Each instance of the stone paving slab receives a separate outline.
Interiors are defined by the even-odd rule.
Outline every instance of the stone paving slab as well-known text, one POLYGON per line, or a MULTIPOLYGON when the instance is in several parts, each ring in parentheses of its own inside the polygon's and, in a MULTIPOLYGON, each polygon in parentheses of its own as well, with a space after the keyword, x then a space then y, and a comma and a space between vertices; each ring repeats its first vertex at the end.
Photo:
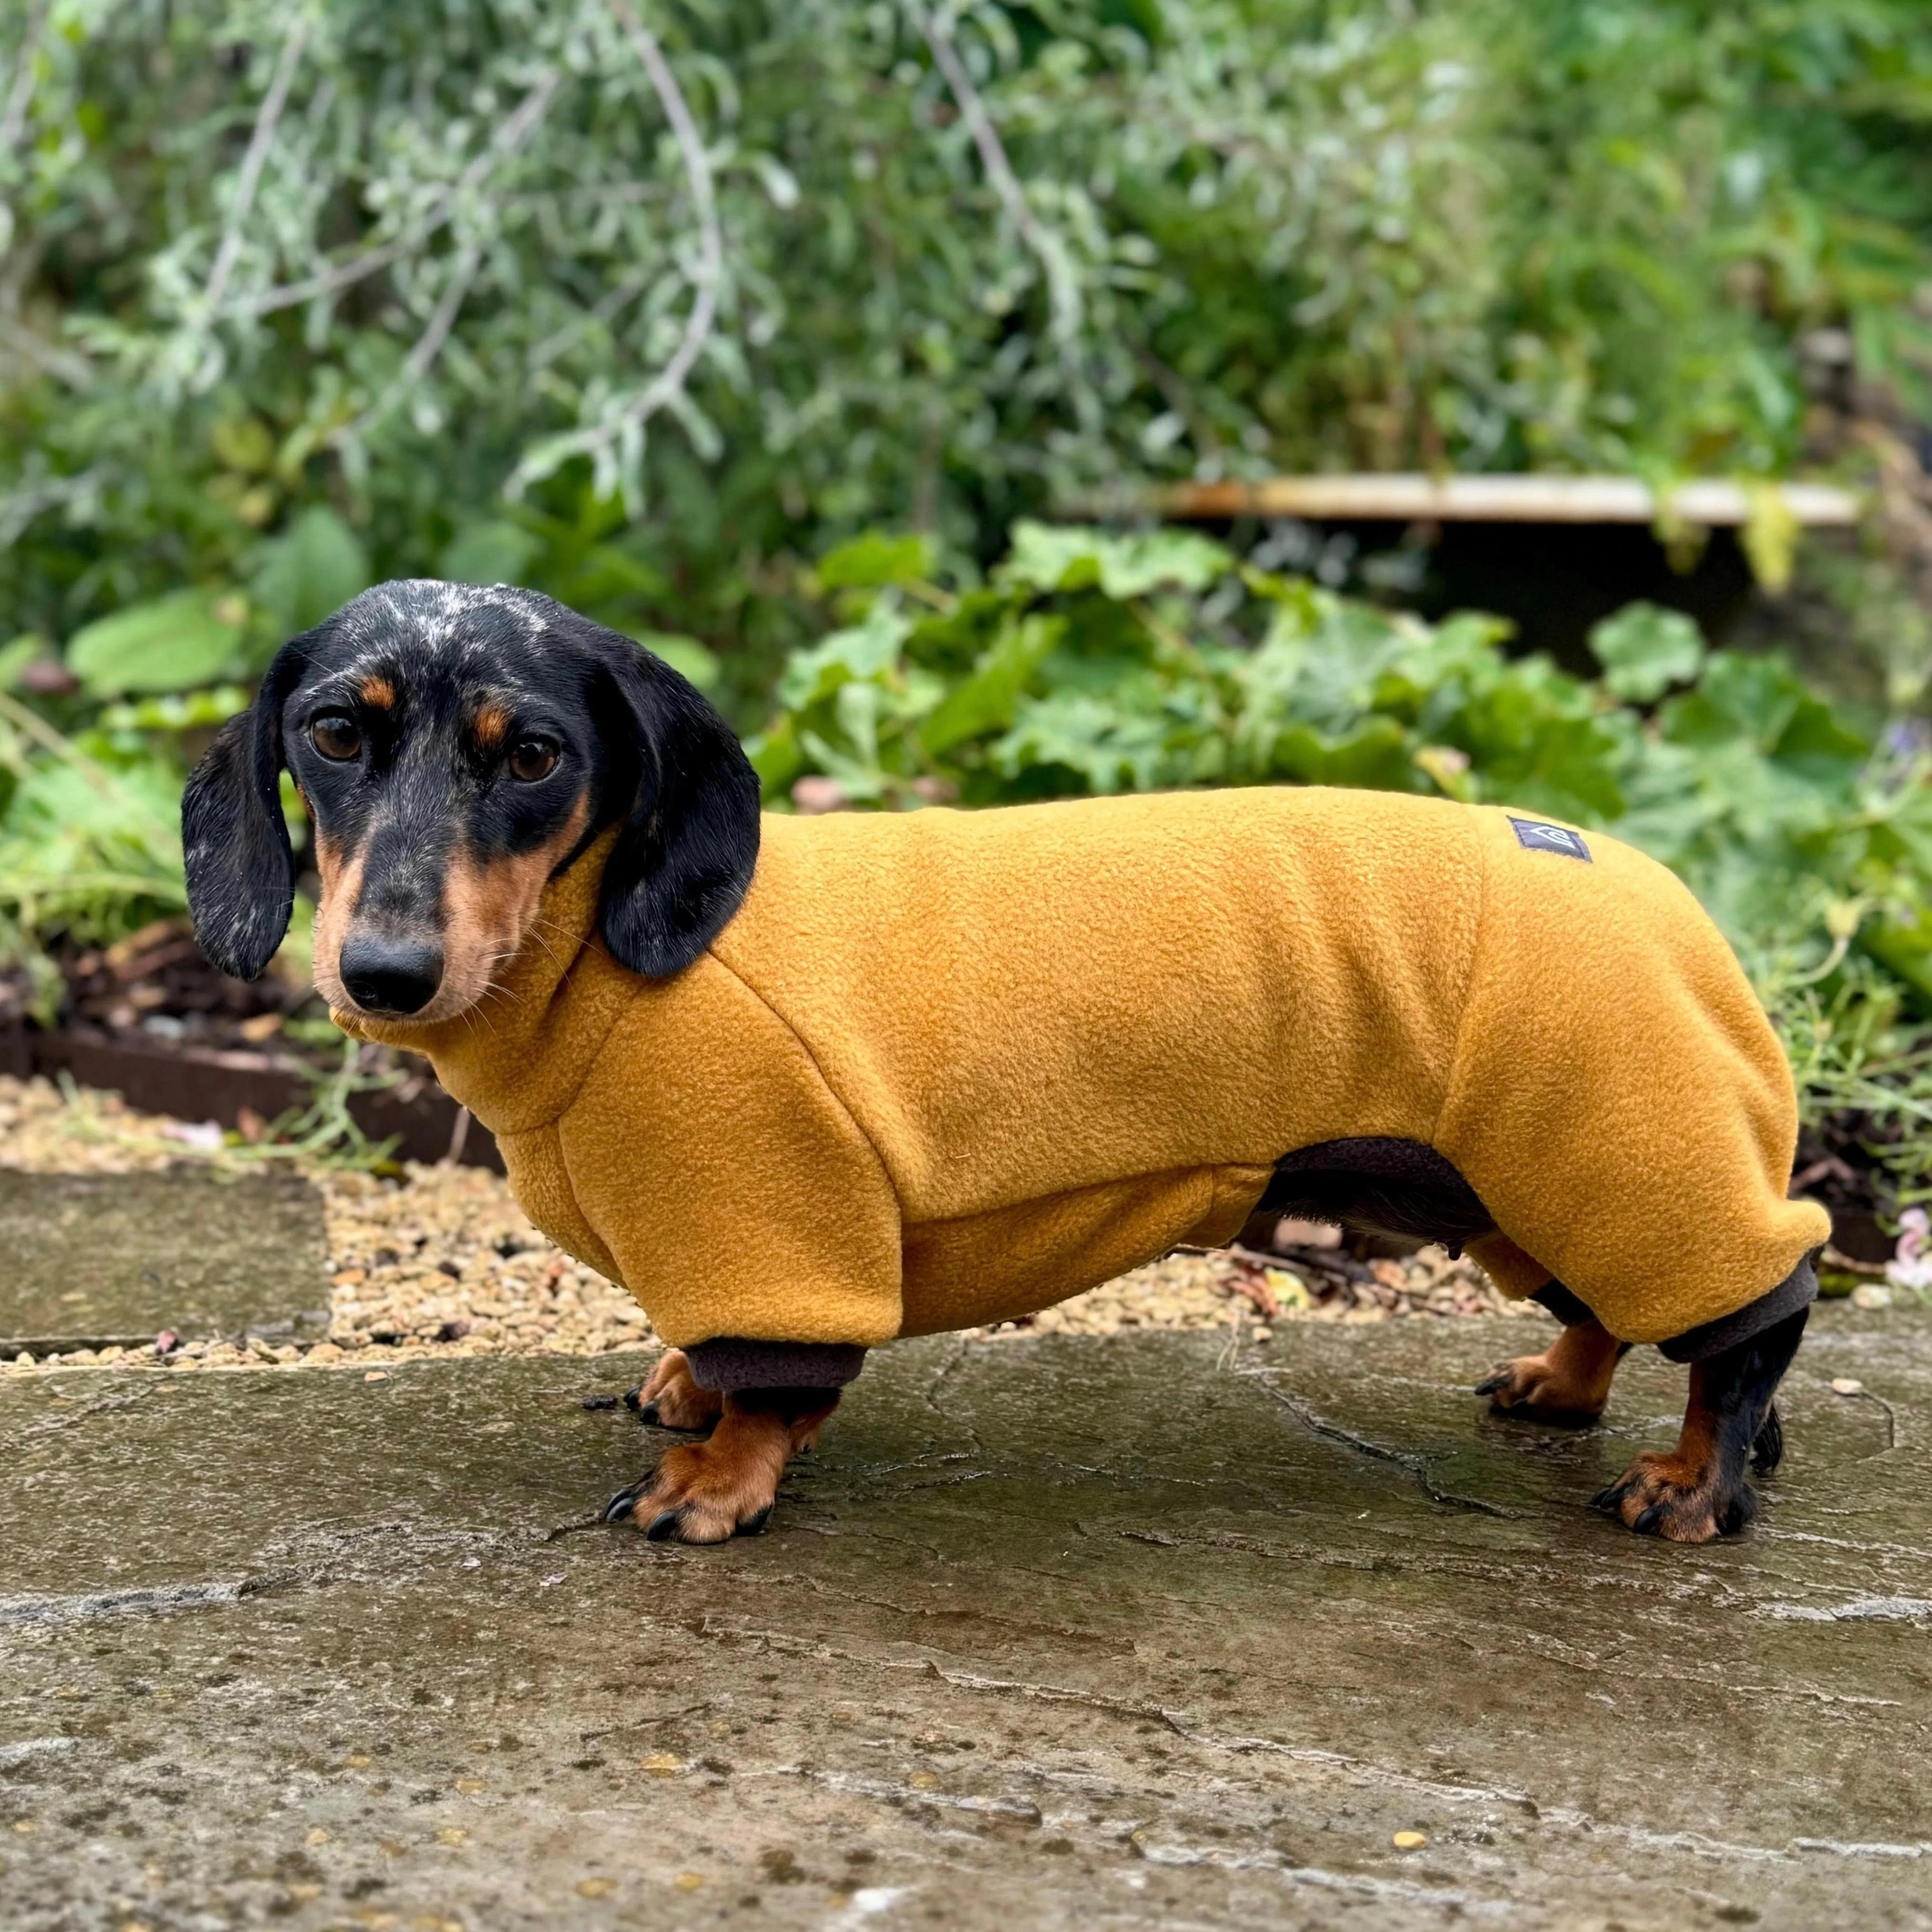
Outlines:
POLYGON ((152 1342, 160 1331, 172 1328, 184 1341, 253 1334, 283 1339, 318 1338, 327 1329, 329 1286, 326 1269, 326 1234, 321 1197, 308 1181, 290 1176, 225 1176, 191 1170, 160 1174, 33 1174, 0 1168, 0 1354, 152 1342))
POLYGON ((1633 1357, 1604 1430, 1569 1435, 1482 1421, 1466 1388, 1520 1323, 1295 1328, 1232 1364, 1212 1336, 910 1344, 877 1354, 762 1538, 694 1552, 592 1525, 594 1505, 641 1469, 663 1439, 580 1398, 620 1384, 616 1364, 533 1358, 409 1365, 374 1383, 360 1372, 70 1373, 0 1384, 0 1921, 14 1929, 628 1927, 1931 1927, 1932 1326, 1828 1310, 1786 1385, 1790 1456, 1747 1538, 1694 1551, 1633 1539, 1584 1507, 1636 1445, 1669 1438, 1682 1372, 1633 1357), (1834 1396, 1832 1376, 1859 1378, 1879 1400, 1834 1396))

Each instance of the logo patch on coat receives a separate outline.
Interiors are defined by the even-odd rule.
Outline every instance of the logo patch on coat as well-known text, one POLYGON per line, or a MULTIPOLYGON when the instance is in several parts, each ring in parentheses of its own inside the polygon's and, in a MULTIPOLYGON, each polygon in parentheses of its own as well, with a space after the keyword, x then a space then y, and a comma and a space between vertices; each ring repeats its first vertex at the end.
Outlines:
POLYGON ((1570 829, 1554 824, 1510 817, 1509 820, 1520 845, 1532 850, 1550 851, 1591 863, 1591 854, 1582 836, 1570 829))

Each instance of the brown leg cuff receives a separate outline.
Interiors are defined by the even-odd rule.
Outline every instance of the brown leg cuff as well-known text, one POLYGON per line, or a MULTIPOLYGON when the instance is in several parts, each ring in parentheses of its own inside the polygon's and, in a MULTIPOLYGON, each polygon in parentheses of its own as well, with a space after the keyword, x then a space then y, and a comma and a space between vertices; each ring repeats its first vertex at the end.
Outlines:
POLYGON ((1527 1298, 1542 1306, 1567 1328, 1577 1326, 1595 1319, 1592 1312, 1582 1300, 1560 1282, 1552 1280, 1527 1298))
POLYGON ((700 1388, 725 1393, 744 1389, 801 1388, 834 1390, 856 1378, 862 1366, 867 1349, 859 1345, 782 1342, 734 1337, 719 1337, 686 1346, 683 1351, 693 1382, 700 1388))
POLYGON ((1782 1282, 1747 1306, 1659 1343, 1660 1352, 1672 1361, 1692 1362, 1703 1360, 1736 1347, 1806 1307, 1816 1298, 1818 1290, 1813 1255, 1808 1253, 1782 1282))

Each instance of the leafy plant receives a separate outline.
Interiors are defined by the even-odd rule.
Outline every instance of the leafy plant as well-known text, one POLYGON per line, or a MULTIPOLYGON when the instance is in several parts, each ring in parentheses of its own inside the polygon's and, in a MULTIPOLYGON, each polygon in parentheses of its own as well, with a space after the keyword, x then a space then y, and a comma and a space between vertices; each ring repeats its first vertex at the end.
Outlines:
POLYGON ((1923 911, 1932 872, 1932 768, 1919 753, 1879 752, 1775 658, 1708 652, 1684 620, 1641 604, 1626 608, 1592 635, 1605 675, 1593 683, 1502 650, 1506 626, 1468 614, 1432 626, 1239 564, 1232 554, 1186 534, 1118 535, 1022 524, 988 585, 953 593, 926 578, 924 552, 868 536, 819 566, 848 621, 785 665, 776 717, 748 746, 773 806, 911 808, 940 798, 976 804, 1162 788, 1282 782, 1363 786, 1509 803, 1616 832, 1676 869, 1729 933, 1792 1045, 1812 1113, 1851 1106, 1900 1130, 1888 1154, 1914 1186, 1932 1185, 1932 1060, 1916 1041, 1910 1006, 1932 1010, 1932 920, 1923 911))
MULTIPOLYGON (((530 582, 626 628, 694 634, 724 657, 722 692, 750 715, 809 619, 796 595, 800 560, 888 519, 982 565, 1016 517, 1140 482, 1312 468, 1597 469, 1778 478, 1798 464, 1808 399, 1798 344, 1822 326, 1843 335, 1856 381, 1922 405, 1932 333, 1917 293, 1932 276, 1932 14, 1917 0, 1796 0, 1748 8, 1694 0, 1081 0, 1050 8, 733 0, 679 10, 606 0, 406 8, 369 0, 140 0, 103 5, 20 8, 0 34, 9 85, 0 160, 0 628, 60 638, 186 586, 248 596, 254 655, 372 577, 450 574, 530 582)), ((1774 575, 1789 533, 1758 518, 1754 548, 1774 575)))

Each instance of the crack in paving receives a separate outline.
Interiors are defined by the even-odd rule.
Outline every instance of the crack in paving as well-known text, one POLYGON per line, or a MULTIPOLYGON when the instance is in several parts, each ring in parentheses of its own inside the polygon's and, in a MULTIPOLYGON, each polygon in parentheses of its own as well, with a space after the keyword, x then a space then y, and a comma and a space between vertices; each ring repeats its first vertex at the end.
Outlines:
POLYGON ((1316 1437, 1341 1444, 1367 1458, 1402 1468, 1412 1476, 1430 1500, 1444 1506, 1498 1518, 1518 1518, 1522 1512, 1442 1489, 1429 1472, 1435 1458, 1377 1444, 1322 1417, 1298 1397, 1279 1387, 1266 1370, 1231 1368, 1226 1372, 1257 1382, 1268 1395, 1316 1437))

